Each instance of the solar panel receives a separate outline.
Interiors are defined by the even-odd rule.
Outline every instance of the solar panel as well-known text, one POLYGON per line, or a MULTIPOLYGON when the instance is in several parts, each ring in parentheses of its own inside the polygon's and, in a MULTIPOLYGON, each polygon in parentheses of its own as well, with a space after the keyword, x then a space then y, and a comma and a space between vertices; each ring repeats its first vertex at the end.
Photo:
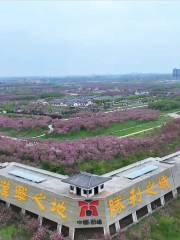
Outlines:
POLYGON ((132 180, 137 178, 143 175, 153 171, 157 169, 158 169, 158 167, 154 165, 148 165, 150 166, 145 166, 132 172, 127 174, 126 176, 125 174, 125 177, 132 180))
POLYGON ((9 174, 10 174, 17 177, 22 178, 29 181, 36 183, 40 183, 46 180, 45 178, 36 173, 32 171, 28 171, 24 169, 15 169, 9 172, 9 174))

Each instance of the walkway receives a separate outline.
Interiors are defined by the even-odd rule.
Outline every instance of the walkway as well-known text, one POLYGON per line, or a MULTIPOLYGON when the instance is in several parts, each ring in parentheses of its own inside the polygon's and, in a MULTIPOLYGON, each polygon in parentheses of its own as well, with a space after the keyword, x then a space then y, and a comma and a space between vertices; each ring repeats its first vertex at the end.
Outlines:
POLYGON ((44 133, 40 135, 32 137, 24 138, 19 138, 13 137, 2 135, 0 135, 0 137, 13 140, 16 141, 26 141, 26 142, 30 140, 39 138, 43 137, 47 134, 51 134, 54 130, 53 126, 50 124, 49 126, 48 124, 49 131, 46 133, 44 133))
POLYGON ((162 124, 160 125, 146 129, 132 133, 122 136, 118 137, 119 138, 123 138, 135 135, 145 132, 153 130, 157 128, 163 127, 162 126, 162 124))
POLYGON ((171 117, 176 119, 179 118, 180 118, 180 114, 177 113, 179 112, 176 112, 172 113, 168 113, 167 115, 171 117))

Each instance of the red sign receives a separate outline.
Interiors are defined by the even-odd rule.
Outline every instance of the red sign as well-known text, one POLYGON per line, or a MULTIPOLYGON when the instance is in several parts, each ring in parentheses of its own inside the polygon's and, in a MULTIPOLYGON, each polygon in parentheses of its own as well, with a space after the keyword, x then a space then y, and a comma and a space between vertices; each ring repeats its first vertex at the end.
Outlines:
POLYGON ((97 206, 99 206, 99 200, 92 201, 88 200, 86 201, 81 201, 80 200, 79 205, 81 208, 80 216, 81 218, 93 216, 91 217, 97 217, 99 216, 97 206))

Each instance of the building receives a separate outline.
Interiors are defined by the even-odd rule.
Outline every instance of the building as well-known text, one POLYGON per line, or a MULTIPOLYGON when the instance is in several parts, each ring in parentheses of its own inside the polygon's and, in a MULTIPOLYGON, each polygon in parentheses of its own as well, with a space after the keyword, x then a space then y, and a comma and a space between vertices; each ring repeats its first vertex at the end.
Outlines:
POLYGON ((50 101, 50 103, 52 106, 59 107, 88 107, 93 105, 93 104, 92 100, 86 97, 81 97, 81 98, 65 99, 55 99, 50 101))
POLYGON ((26 214, 39 218, 40 224, 47 224, 65 236, 69 236, 71 240, 90 239, 111 239, 125 229, 139 221, 160 207, 164 206, 167 202, 176 197, 180 190, 180 151, 162 158, 149 158, 144 160, 101 176, 98 176, 87 173, 81 173, 70 177, 58 174, 17 163, 4 163, 0 164, 0 202, 26 214))
POLYGON ((82 196, 86 198, 95 196, 102 192, 104 189, 104 183, 111 179, 112 178, 97 176, 87 173, 82 173, 73 176, 63 180, 61 181, 70 185, 70 193, 71 193, 78 196, 82 196))
POLYGON ((149 95, 149 91, 140 91, 136 90, 134 94, 137 96, 142 96, 149 95))
POLYGON ((180 79, 180 69, 175 69, 177 68, 173 69, 173 78, 176 79, 180 79))

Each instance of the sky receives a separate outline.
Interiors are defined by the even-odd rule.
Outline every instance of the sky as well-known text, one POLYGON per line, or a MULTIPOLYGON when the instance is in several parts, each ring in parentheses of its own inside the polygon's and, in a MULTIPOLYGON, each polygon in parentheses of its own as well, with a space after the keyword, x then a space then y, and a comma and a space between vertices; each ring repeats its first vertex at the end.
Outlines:
POLYGON ((131 0, 107 1, 103 0, 95 1, 87 0, 75 1, 63 1, 43 0, 35 1, 25 0, 20 1, 0 0, 0 76, 56 76, 79 75, 106 74, 147 73, 166 73, 171 72, 173 67, 180 67, 180 1, 166 0, 131 0))

